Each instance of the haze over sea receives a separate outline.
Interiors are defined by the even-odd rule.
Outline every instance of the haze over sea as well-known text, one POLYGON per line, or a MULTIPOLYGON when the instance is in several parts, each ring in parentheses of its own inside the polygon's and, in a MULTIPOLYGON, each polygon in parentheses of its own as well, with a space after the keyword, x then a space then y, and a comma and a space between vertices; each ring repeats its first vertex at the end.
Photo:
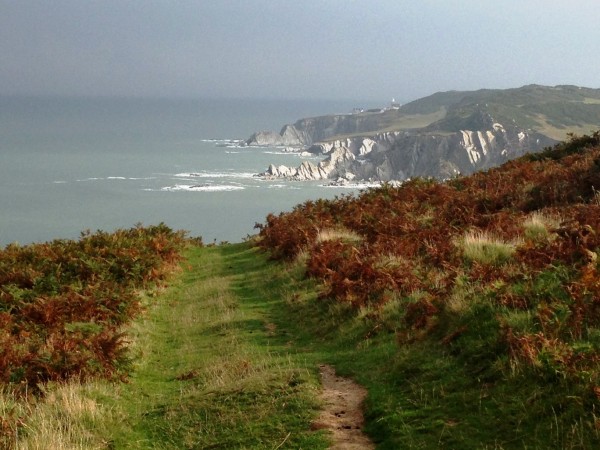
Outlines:
POLYGON ((0 247, 16 241, 22 244, 62 238, 76 238, 85 230, 128 228, 138 223, 149 225, 164 222, 172 228, 188 230, 191 236, 202 236, 205 242, 238 241, 255 232, 254 223, 263 221, 268 213, 288 210, 304 200, 338 195, 349 190, 325 186, 321 183, 266 181, 253 176, 267 168, 269 163, 296 165, 303 159, 298 155, 284 153, 278 148, 241 147, 234 141, 245 139, 257 130, 275 130, 302 117, 350 111, 358 103, 353 101, 206 100, 29 97, 0 97, 0 247))

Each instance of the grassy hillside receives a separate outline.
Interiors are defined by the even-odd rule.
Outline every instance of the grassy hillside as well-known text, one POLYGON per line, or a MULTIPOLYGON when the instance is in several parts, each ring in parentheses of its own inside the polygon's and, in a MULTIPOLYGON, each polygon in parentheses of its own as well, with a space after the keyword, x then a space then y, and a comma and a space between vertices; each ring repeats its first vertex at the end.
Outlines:
MULTIPOLYGON (((456 131, 460 129, 481 129, 483 124, 477 122, 482 115, 489 115, 493 120, 506 126, 513 125, 527 129, 532 129, 557 140, 565 139, 568 132, 585 133, 595 130, 600 122, 600 90, 568 86, 549 87, 536 85, 531 85, 515 89, 499 90, 483 90, 463 93, 445 106, 448 112, 445 118, 431 125, 432 129, 447 131, 456 131)), ((412 109, 409 103, 406 109, 412 109)))
MULTIPOLYGON (((564 140, 568 133, 589 133, 597 128, 600 118, 600 89, 583 88, 574 86, 557 86, 553 87, 533 85, 512 89, 486 89, 475 91, 458 91, 440 92, 405 104, 398 110, 388 110, 382 113, 365 112, 354 116, 354 120, 361 123, 361 132, 348 135, 372 135, 384 131, 417 130, 424 132, 455 132, 462 129, 477 130, 490 129, 493 122, 502 124, 506 127, 513 126, 537 131, 555 140, 564 140)), ((346 137, 345 133, 334 138, 346 137)))
POLYGON ((384 395, 370 397, 371 430, 390 448, 412 440, 416 447, 429 448, 435 441, 450 447, 539 448, 592 448, 600 444, 598 412, 600 396, 600 279, 597 253, 600 248, 600 203, 595 186, 600 186, 600 137, 598 133, 569 141, 539 155, 525 157, 490 171, 441 183, 429 180, 413 180, 398 188, 386 186, 354 197, 304 203, 290 213, 269 216, 260 230, 261 245, 276 258, 303 261, 308 276, 323 283, 322 308, 346 311, 353 319, 340 322, 339 329, 358 333, 352 362, 344 362, 357 375, 364 369, 367 384, 377 371, 386 382, 384 395), (370 368, 360 366, 363 357, 372 364, 386 367, 370 368), (414 427, 422 426, 424 435, 416 437, 414 427), (371 356, 381 351, 381 360, 371 356), (456 404, 470 404, 467 410, 456 404))
POLYGON ((0 448, 12 448, 17 440, 33 428, 38 429, 36 445, 18 448, 71 448, 71 437, 54 441, 48 427, 77 434, 82 448, 90 448, 85 445, 87 433, 80 425, 102 414, 94 401, 76 395, 78 383, 87 383, 82 391, 94 391, 93 381, 101 379, 117 381, 125 379, 131 370, 131 358, 127 350, 129 339, 123 330, 141 313, 140 292, 160 286, 174 269, 181 258, 181 250, 188 241, 182 232, 175 232, 162 224, 156 226, 106 232, 84 233, 78 241, 62 240, 25 246, 11 244, 0 252, 0 448))

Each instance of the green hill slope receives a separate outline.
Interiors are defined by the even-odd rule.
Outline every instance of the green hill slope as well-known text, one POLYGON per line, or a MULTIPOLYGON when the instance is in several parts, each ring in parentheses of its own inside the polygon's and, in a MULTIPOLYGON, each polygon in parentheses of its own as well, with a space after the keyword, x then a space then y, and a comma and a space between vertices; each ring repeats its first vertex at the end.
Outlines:
POLYGON ((261 244, 277 258, 303 260, 308 276, 323 283, 321 316, 328 317, 341 309, 348 314, 329 338, 339 332, 356 333, 354 347, 344 362, 358 375, 364 369, 367 384, 379 374, 388 383, 383 394, 369 400, 372 432, 379 435, 384 449, 407 444, 426 449, 438 445, 450 448, 594 448, 599 445, 600 369, 600 269, 600 204, 595 186, 600 186, 600 136, 596 134, 575 139, 540 154, 521 158, 495 169, 442 183, 418 179, 397 188, 386 186, 355 197, 304 203, 289 213, 269 217, 260 230, 261 244), (414 432, 422 426, 423 435, 414 432))
MULTIPOLYGON (((564 139, 567 132, 589 132, 597 128, 600 121, 600 90, 570 86, 561 86, 551 87, 535 85, 529 85, 517 89, 497 90, 485 90, 457 93, 452 96, 441 96, 444 101, 433 102, 432 106, 444 107, 448 113, 443 119, 430 125, 431 130, 456 131, 463 129, 482 129, 489 124, 482 123, 480 118, 486 114, 492 121, 506 125, 513 124, 524 129, 532 129, 554 139, 564 139)), ((411 104, 405 105, 408 111, 420 107, 420 100, 411 104)))
MULTIPOLYGON (((361 135, 372 135, 383 132, 404 130, 437 131, 455 132, 462 129, 475 130, 486 130, 494 123, 537 131, 555 140, 564 140, 568 133, 588 133, 596 129, 600 123, 600 90, 574 86, 551 86, 530 85, 512 89, 486 89, 475 91, 457 91, 441 92, 413 101, 402 106, 397 110, 387 110, 383 112, 367 112, 346 117, 333 139, 361 135)), ((298 121, 295 126, 302 129, 304 121, 298 121)))

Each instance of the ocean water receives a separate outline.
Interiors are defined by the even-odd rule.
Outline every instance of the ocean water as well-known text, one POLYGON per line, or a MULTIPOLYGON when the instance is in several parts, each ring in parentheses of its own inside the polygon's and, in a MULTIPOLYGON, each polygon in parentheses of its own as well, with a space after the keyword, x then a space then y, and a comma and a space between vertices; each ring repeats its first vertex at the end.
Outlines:
POLYGON ((295 205, 309 199, 330 198, 355 189, 325 187, 322 182, 266 181, 254 176, 271 164, 299 165, 303 158, 276 148, 242 147, 239 142, 259 130, 279 130, 281 126, 302 117, 350 111, 358 102, 240 100, 104 99, 16 97, 0 97, 0 247, 13 242, 27 243, 77 237, 85 230, 128 228, 138 223, 149 225, 163 222, 175 229, 187 230, 191 236, 201 236, 205 242, 239 241, 256 232, 254 224, 263 222, 267 214, 290 210, 295 205))

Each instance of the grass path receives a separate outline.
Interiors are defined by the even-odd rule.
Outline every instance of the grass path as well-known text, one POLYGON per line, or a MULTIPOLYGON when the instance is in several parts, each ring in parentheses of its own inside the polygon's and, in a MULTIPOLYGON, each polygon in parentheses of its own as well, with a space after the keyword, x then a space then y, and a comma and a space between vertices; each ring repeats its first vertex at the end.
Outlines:
POLYGON ((311 430, 311 422, 318 414, 320 406, 318 399, 318 368, 310 356, 294 352, 270 314, 282 300, 276 294, 285 291, 286 276, 249 245, 239 244, 196 249, 190 252, 186 268, 178 281, 156 299, 151 299, 145 318, 137 323, 135 347, 139 362, 129 383, 118 388, 116 409, 121 411, 111 444, 112 448, 144 449, 221 448, 328 448, 327 433, 311 430))

